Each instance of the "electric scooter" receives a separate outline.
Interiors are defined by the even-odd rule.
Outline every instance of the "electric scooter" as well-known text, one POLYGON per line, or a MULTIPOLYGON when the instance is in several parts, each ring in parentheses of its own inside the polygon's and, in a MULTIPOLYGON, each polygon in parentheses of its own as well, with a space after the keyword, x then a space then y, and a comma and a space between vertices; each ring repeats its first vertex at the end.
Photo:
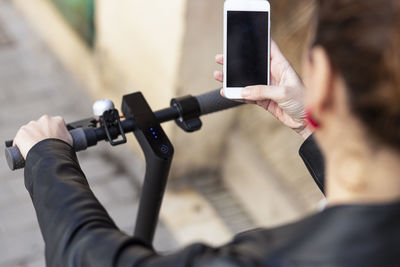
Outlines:
MULTIPOLYGON (((179 98, 172 99, 170 107, 154 112, 152 110, 141 92, 124 95, 121 110, 124 116, 121 116, 111 101, 107 100, 94 104, 95 117, 68 124, 67 127, 71 134, 75 151, 82 151, 96 145, 100 141, 108 141, 113 147, 127 142, 126 134, 133 132, 145 156, 146 168, 136 223, 133 235, 149 245, 152 244, 172 160, 174 152, 173 146, 160 124, 168 121, 175 120, 176 124, 186 132, 194 132, 200 130, 202 126, 200 116, 236 107, 243 104, 226 99, 220 95, 220 89, 194 97, 190 95, 179 98)), ((12 171, 25 167, 25 161, 17 147, 13 146, 13 141, 6 141, 5 153, 8 165, 12 171)))

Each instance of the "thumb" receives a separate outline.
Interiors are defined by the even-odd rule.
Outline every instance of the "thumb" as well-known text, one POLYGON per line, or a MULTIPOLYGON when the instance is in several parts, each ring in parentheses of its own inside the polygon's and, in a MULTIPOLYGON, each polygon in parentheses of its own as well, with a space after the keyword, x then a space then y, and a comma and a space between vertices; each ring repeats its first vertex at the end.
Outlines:
POLYGON ((271 100, 278 103, 285 99, 285 95, 286 89, 285 87, 277 86, 272 86, 258 85, 256 86, 252 86, 246 87, 242 89, 242 96, 245 100, 256 101, 271 100))

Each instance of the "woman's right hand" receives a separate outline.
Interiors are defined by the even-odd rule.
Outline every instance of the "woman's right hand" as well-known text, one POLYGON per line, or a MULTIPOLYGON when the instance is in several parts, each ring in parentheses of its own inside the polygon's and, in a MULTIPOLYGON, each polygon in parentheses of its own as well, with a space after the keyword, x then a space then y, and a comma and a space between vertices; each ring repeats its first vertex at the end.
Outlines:
MULTIPOLYGON (((306 139, 313 133, 307 126, 306 119, 306 112, 304 108, 304 86, 301 80, 293 68, 283 55, 276 43, 272 40, 271 45, 271 86, 260 85, 247 87, 243 89, 242 94, 244 100, 249 103, 257 104, 271 113, 275 117, 285 125, 295 131, 306 139)), ((218 81, 223 82, 223 73, 220 71, 214 71, 214 78, 218 81)), ((223 55, 216 55, 216 63, 223 65, 223 55)))
POLYGON ((64 119, 60 117, 51 117, 47 115, 43 115, 38 121, 32 121, 28 124, 21 127, 14 139, 13 145, 18 147, 24 159, 26 159, 28 153, 33 146, 43 140, 52 138, 61 140, 67 143, 72 146, 73 145, 73 141, 71 136, 67 129, 64 119))

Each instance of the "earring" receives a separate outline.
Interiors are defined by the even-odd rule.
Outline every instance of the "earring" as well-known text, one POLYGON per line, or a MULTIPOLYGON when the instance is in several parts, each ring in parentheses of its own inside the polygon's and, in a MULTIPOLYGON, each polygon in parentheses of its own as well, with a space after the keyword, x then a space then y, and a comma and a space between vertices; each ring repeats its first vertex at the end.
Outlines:
POLYGON ((306 114, 306 119, 308 123, 312 128, 317 129, 320 127, 320 123, 315 120, 312 114, 312 110, 311 109, 307 109, 306 114))

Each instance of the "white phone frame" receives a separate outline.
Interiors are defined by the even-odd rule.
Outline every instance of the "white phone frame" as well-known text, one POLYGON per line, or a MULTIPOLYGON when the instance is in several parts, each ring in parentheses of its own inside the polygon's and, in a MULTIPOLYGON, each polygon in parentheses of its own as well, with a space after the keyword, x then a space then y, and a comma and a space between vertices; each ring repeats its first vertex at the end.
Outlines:
POLYGON ((267 81, 270 85, 270 74, 271 64, 270 60, 271 46, 270 42, 271 38, 271 20, 270 5, 268 1, 264 0, 226 0, 224 4, 224 61, 223 70, 224 74, 223 85, 223 91, 226 98, 233 99, 242 99, 242 87, 227 87, 227 11, 261 11, 269 13, 268 32, 268 38, 269 42, 268 46, 268 61, 267 81))

